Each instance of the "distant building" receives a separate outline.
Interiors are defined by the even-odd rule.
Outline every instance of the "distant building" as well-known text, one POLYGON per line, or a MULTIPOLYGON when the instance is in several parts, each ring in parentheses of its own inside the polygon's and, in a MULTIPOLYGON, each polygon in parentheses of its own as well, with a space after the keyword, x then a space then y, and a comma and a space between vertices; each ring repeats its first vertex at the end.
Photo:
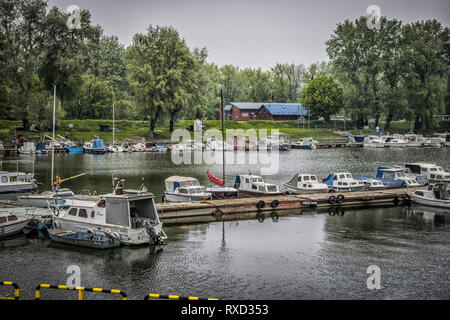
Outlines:
POLYGON ((233 102, 225 106, 225 120, 245 121, 250 120, 271 120, 275 121, 290 120, 296 120, 307 115, 307 111, 301 104, 295 103, 261 103, 233 102))

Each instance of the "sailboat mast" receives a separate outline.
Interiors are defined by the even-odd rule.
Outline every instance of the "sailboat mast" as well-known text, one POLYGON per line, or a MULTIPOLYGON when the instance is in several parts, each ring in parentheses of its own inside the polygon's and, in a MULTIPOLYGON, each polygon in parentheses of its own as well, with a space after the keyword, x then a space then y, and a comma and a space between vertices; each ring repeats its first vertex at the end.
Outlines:
POLYGON ((224 121, 224 117, 225 115, 223 103, 223 95, 222 88, 220 92, 221 96, 221 110, 222 116, 221 114, 222 124, 222 143, 223 141, 222 147, 223 165, 223 186, 225 186, 225 140, 224 121))
POLYGON ((115 143, 115 115, 114 104, 114 100, 113 102, 113 142, 112 144, 114 147, 115 143))
POLYGON ((54 91, 53 116, 53 120, 52 131, 53 129, 52 138, 52 152, 51 171, 51 183, 53 186, 54 172, 54 150, 55 132, 55 118, 56 100, 56 84, 54 84, 54 91))

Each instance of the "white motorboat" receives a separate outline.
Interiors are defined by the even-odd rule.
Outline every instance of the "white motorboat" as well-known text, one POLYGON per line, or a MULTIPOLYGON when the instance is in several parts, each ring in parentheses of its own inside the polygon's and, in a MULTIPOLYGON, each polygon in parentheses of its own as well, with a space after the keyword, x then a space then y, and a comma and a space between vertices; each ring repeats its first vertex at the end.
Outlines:
POLYGON ((18 199, 19 204, 23 206, 29 207, 48 208, 49 203, 54 204, 59 204, 57 203, 65 204, 67 199, 74 199, 75 195, 72 190, 66 189, 61 189, 57 192, 53 191, 46 191, 42 193, 38 194, 34 194, 19 196, 18 199))
POLYGON ((385 146, 390 147, 399 147, 403 148, 406 147, 407 143, 404 139, 399 138, 395 138, 389 137, 385 140, 385 146))
POLYGON ((24 142, 22 146, 18 149, 18 152, 21 154, 33 154, 35 151, 35 146, 33 142, 24 142))
POLYGON ((166 190, 163 195, 164 199, 171 202, 185 202, 206 200, 212 198, 212 194, 209 192, 207 192, 205 187, 200 185, 198 179, 191 177, 171 176, 165 180, 165 184, 166 190))
POLYGON ((67 230, 75 232, 83 232, 98 233, 112 236, 120 240, 122 244, 129 245, 135 245, 151 243, 159 239, 165 239, 166 237, 162 228, 162 222, 160 221, 154 200, 154 195, 143 188, 139 190, 129 190, 123 189, 124 179, 116 183, 113 193, 100 196, 100 201, 73 200, 69 208, 64 209, 59 206, 52 206, 53 215, 53 226, 58 229, 67 230))
POLYGON ((437 207, 450 208, 450 192, 447 185, 442 183, 437 183, 433 184, 430 184, 426 190, 417 190, 413 192, 407 192, 412 201, 419 204, 437 207))
POLYGON ((95 139, 91 141, 84 143, 83 149, 84 147, 84 152, 89 153, 98 154, 102 154, 106 153, 106 149, 104 145, 104 141, 101 139, 95 139))
POLYGON ((2 238, 14 235, 18 233, 21 233, 24 228, 30 221, 34 217, 30 216, 17 216, 13 214, 5 212, 0 212, 0 238, 2 238))
POLYGON ((120 146, 115 145, 111 145, 105 149, 107 150, 105 151, 112 153, 120 153, 124 152, 124 149, 120 146))
POLYGON ((279 195, 283 194, 277 185, 264 182, 264 180, 261 176, 248 174, 250 175, 238 175, 235 179, 234 188, 238 189, 240 194, 245 194, 257 196, 279 195))
POLYGON ((378 190, 382 190, 387 189, 387 187, 382 181, 375 179, 366 179, 361 181, 365 184, 365 189, 369 191, 378 190))
POLYGON ((362 191, 365 189, 365 185, 362 181, 354 179, 351 173, 347 172, 342 172, 338 173, 331 173, 327 178, 322 181, 328 185, 332 192, 341 192, 362 191))
POLYGON ((309 174, 302 174, 298 173, 287 183, 284 184, 288 191, 297 194, 304 194, 325 193, 329 191, 328 185, 323 183, 319 182, 317 176, 309 174))
POLYGON ((426 141, 422 135, 411 134, 407 134, 406 136, 405 134, 406 146, 407 147, 423 147, 426 143, 426 141))
POLYGON ((318 142, 312 138, 303 138, 295 142, 290 145, 292 149, 313 149, 317 148, 318 142))
POLYGON ((386 146, 384 141, 381 137, 375 136, 368 136, 366 141, 363 143, 363 147, 376 148, 383 148, 386 146))
POLYGON ((34 162, 25 160, 12 160, 8 161, 0 161, 0 194, 5 193, 11 193, 30 192, 37 187, 37 183, 34 177, 34 162), (19 163, 31 163, 33 166, 33 172, 29 173, 19 172, 19 163), (12 163, 16 164, 16 172, 1 171, 4 163, 12 163))
POLYGON ((423 145, 426 147, 428 147, 439 148, 443 146, 445 142, 443 142, 441 138, 438 138, 434 137, 436 138, 431 138, 427 139, 425 144, 423 145))
POLYGON ((413 174, 418 175, 426 175, 429 183, 443 183, 450 184, 450 172, 445 171, 442 167, 429 163, 405 163, 405 167, 410 169, 413 174))

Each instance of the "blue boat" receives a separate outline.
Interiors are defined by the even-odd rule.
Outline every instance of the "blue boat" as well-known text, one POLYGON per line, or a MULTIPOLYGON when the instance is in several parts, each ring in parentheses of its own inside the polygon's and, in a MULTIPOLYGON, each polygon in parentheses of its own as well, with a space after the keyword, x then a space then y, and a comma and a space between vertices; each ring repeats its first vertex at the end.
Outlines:
POLYGON ((45 143, 41 142, 40 142, 36 144, 36 154, 47 154, 48 152, 46 148, 45 143))
POLYGON ((82 153, 84 152, 84 148, 80 147, 81 148, 77 147, 70 147, 72 148, 68 148, 65 150, 69 153, 82 153))
POLYGON ((88 233, 80 232, 76 232, 58 229, 51 229, 47 231, 51 240, 57 242, 72 245, 91 248, 98 249, 107 249, 119 247, 121 243, 120 240, 113 237, 102 234, 88 233))
POLYGON ((48 239, 49 237, 48 231, 52 226, 52 219, 50 218, 34 218, 24 227, 23 232, 26 236, 36 235, 41 239, 48 239))
POLYGON ((405 181, 403 180, 399 180, 395 178, 395 173, 398 172, 402 172, 402 170, 400 169, 395 169, 391 167, 385 166, 381 166, 377 168, 377 173, 376 177, 366 176, 360 176, 359 175, 358 180, 366 180, 373 179, 381 181, 385 185, 389 188, 401 188, 405 186, 405 181))
POLYGON ((89 153, 99 154, 103 154, 106 153, 106 149, 104 143, 105 142, 101 139, 96 139, 86 143, 84 145, 84 152, 89 153))

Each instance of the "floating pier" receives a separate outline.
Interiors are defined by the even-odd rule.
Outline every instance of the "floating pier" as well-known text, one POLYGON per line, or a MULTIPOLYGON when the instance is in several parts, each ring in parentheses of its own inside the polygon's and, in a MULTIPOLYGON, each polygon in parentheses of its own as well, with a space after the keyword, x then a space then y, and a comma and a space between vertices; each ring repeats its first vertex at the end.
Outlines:
MULTIPOLYGON (((166 225, 176 225, 217 221, 256 218, 255 213, 273 215, 283 215, 300 213, 304 210, 319 209, 328 209, 332 210, 351 207, 359 207, 387 205, 398 205, 409 201, 409 197, 406 193, 407 189, 389 189, 389 190, 334 193, 328 193, 297 195, 288 195, 232 199, 218 200, 208 200, 197 202, 167 203, 160 203, 156 204, 160 219, 166 225)), ((411 191, 425 187, 409 188, 408 191, 411 191)))

